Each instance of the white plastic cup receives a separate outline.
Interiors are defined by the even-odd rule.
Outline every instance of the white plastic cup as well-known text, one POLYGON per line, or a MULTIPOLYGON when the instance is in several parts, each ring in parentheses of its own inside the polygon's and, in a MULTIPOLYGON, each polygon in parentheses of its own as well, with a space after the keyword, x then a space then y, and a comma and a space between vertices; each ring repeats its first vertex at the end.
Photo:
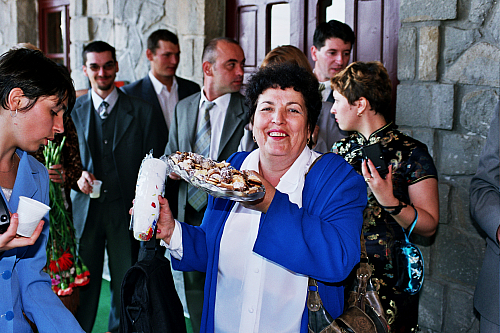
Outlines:
POLYGON ((18 225, 17 234, 21 236, 27 237, 31 237, 36 228, 40 221, 46 214, 50 209, 50 207, 36 200, 22 196, 19 197, 18 211, 17 209, 19 223, 18 225))
POLYGON ((90 194, 90 198, 98 198, 100 197, 100 193, 102 182, 103 181, 97 180, 93 180, 92 185, 92 191, 90 194))

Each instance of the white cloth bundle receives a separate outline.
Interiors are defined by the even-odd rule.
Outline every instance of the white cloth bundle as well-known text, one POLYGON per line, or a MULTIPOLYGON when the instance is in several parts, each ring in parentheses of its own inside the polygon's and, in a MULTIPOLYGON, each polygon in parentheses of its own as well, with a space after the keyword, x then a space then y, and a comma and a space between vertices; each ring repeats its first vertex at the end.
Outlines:
POLYGON ((152 154, 148 154, 143 160, 139 172, 136 187, 136 192, 133 212, 132 216, 130 229, 133 230, 134 236, 137 240, 144 241, 150 240, 153 235, 157 222, 159 214, 159 208, 158 195, 164 195, 165 180, 167 173, 167 165, 164 160, 164 155, 159 159, 153 158, 152 154))

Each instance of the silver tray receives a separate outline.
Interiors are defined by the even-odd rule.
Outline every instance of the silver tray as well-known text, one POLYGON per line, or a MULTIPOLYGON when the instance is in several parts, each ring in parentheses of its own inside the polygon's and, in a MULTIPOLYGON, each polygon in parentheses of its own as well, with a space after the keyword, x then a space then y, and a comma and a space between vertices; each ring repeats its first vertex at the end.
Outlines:
POLYGON ((250 194, 243 192, 230 190, 213 185, 188 174, 189 173, 182 169, 169 157, 167 159, 167 164, 169 169, 168 173, 174 172, 191 185, 203 190, 209 194, 217 198, 229 199, 230 200, 242 202, 246 202, 258 200, 264 197, 265 193, 265 189, 264 186, 259 186, 256 192, 250 194))

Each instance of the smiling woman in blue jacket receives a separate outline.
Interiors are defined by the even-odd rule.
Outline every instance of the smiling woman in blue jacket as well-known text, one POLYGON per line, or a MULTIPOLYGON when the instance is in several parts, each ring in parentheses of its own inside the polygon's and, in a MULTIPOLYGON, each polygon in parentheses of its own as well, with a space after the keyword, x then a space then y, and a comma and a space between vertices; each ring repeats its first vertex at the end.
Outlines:
POLYGON ((297 65, 281 64, 260 69, 250 80, 246 92, 249 105, 254 137, 259 148, 250 153, 236 153, 228 161, 236 168, 255 171, 266 189, 264 199, 254 202, 242 203, 210 197, 201 227, 195 227, 173 220, 166 200, 160 199, 161 209, 158 236, 170 251, 173 268, 180 270, 196 270, 206 272, 201 332, 307 332, 308 314, 306 304, 308 277, 312 277, 319 281, 319 291, 325 307, 334 319, 342 313, 344 302, 342 282, 360 260, 360 238, 363 208, 366 204, 366 188, 362 178, 341 158, 333 154, 322 155, 309 149, 307 145, 312 135, 321 106, 321 98, 318 91, 318 82, 313 74, 297 65))
MULTIPOLYGON (((20 196, 25 196, 49 204, 49 179, 47 169, 27 152, 34 152, 54 138, 54 134, 64 132, 63 117, 65 113, 70 111, 75 101, 75 93, 68 71, 47 58, 39 51, 23 49, 9 51, 0 56, 0 179, 1 195, 11 213, 17 211, 20 196)), ((32 332, 31 327, 23 316, 23 311, 29 319, 35 323, 39 332, 83 332, 76 320, 52 291, 50 277, 42 271, 46 263, 46 247, 49 231, 48 212, 30 238, 16 236, 17 226, 17 214, 12 215, 10 227, 0 237, 0 333, 17 333, 32 332)))

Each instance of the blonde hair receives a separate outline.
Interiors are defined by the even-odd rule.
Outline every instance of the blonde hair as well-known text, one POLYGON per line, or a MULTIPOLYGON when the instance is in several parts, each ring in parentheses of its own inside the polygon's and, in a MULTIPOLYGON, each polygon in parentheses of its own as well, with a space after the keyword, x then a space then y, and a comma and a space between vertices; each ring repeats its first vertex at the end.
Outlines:
POLYGON ((268 53, 261 64, 261 68, 271 65, 284 63, 287 62, 295 64, 306 69, 308 72, 313 73, 312 68, 307 58, 303 52, 295 46, 289 45, 284 45, 275 48, 268 53))

